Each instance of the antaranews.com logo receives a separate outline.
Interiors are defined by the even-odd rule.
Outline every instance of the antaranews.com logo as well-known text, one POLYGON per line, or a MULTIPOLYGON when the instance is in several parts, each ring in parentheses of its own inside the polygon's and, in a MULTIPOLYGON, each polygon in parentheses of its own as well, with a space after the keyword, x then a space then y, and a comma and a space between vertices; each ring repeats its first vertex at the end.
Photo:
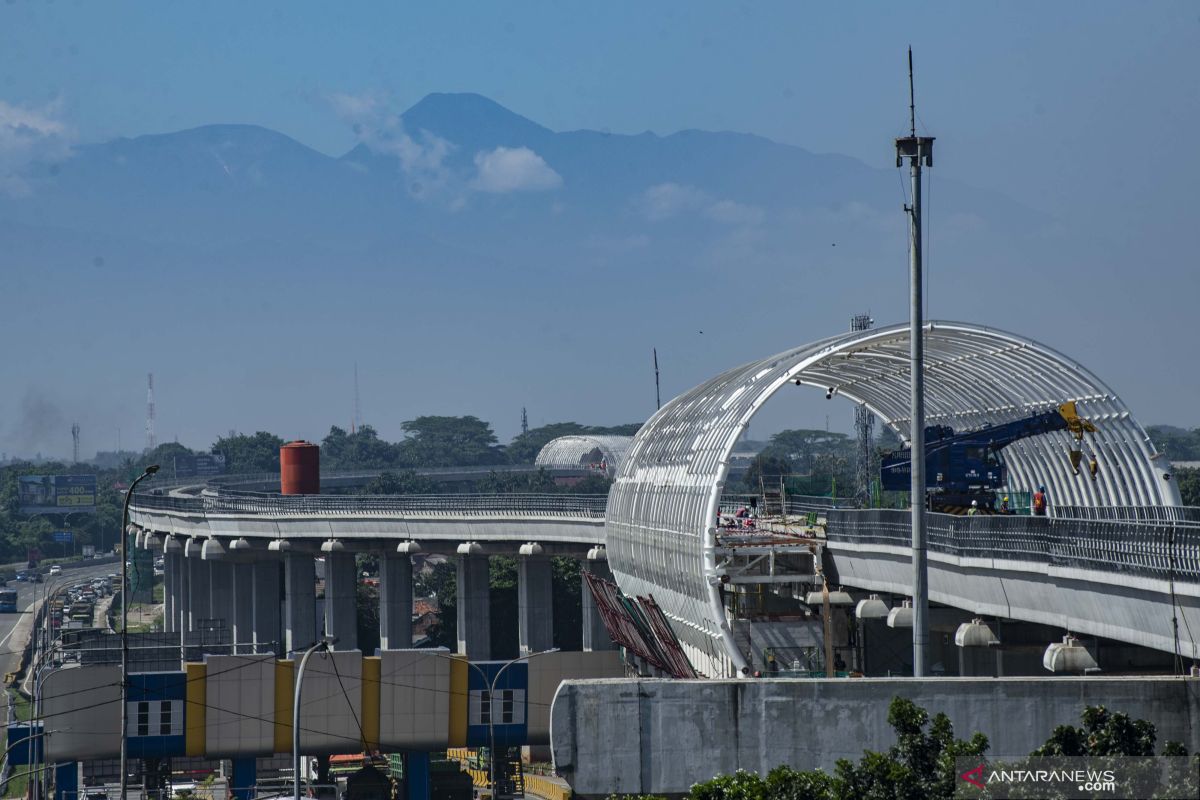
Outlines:
POLYGON ((1200 800, 1200 756, 1180 757, 1123 757, 1033 757, 1011 760, 985 759, 966 757, 956 759, 956 798, 970 798, 974 800, 1012 798, 1111 798, 1117 800, 1150 798, 1200 800))

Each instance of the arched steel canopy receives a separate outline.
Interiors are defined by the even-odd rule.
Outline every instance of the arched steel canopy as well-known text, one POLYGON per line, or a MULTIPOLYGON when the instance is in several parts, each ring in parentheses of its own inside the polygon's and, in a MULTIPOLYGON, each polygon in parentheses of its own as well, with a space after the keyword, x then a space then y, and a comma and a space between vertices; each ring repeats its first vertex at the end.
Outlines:
POLYGON ((535 460, 535 465, 541 467, 570 469, 587 468, 605 462, 609 476, 614 474, 623 461, 627 451, 633 440, 633 436, 605 435, 567 435, 550 440, 539 452, 535 460))
MULTIPOLYGON (((904 439, 908 440, 909 372, 909 328, 904 324, 835 336, 732 369, 673 399, 649 420, 635 436, 610 492, 606 516, 607 559, 623 592, 633 595, 654 594, 699 671, 714 677, 736 673, 745 663, 734 644, 717 587, 714 552, 716 515, 734 445, 755 413, 778 390, 793 383, 814 385, 865 404, 904 439)), ((1163 479, 1169 468, 1120 399, 1090 371, 1042 344, 1002 331, 954 321, 926 324, 926 424, 948 424, 961 431, 1014 420, 1074 399, 1080 414, 1096 423, 1099 430, 1084 446, 1095 451, 1101 467, 1097 481, 1072 474, 1066 454, 1072 441, 1064 431, 1015 442, 1003 451, 1013 490, 1047 486, 1052 512, 1055 505, 1179 505, 1175 483, 1163 479)))

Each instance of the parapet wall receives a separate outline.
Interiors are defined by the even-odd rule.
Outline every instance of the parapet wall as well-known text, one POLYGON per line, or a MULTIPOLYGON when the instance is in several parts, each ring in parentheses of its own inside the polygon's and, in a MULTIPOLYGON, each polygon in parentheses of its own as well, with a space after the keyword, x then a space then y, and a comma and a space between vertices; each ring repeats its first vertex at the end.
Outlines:
POLYGON ((991 756, 1026 755, 1044 742, 1058 724, 1078 724, 1085 705, 1100 705, 1155 724, 1160 747, 1165 740, 1181 741, 1192 754, 1200 750, 1200 678, 1050 677, 1045 678, 989 678, 689 681, 626 679, 567 681, 560 686, 551 709, 551 741, 556 771, 569 781, 577 795, 601 797, 611 794, 683 794, 693 783, 740 769, 764 773, 784 763, 798 769, 823 768, 830 772, 839 758, 858 759, 865 750, 885 751, 895 740, 886 716, 892 697, 904 696, 932 713, 944 712, 951 718, 957 737, 966 738, 977 731, 989 736, 991 756))

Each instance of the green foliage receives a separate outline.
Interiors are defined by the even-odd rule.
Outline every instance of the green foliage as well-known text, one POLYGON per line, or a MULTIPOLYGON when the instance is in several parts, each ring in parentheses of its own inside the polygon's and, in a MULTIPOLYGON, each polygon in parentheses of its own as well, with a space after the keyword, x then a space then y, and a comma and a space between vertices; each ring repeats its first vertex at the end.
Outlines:
POLYGON ((1183 504, 1189 506, 1200 506, 1200 469, 1192 468, 1182 468, 1174 471, 1174 476, 1177 481, 1183 504))
POLYGON ((403 423, 402 427, 408 437, 400 444, 401 462, 408 466, 423 467, 487 465, 505 463, 507 459, 489 424, 473 416, 452 417, 444 416, 423 416, 403 423))
POLYGON ((351 434, 336 426, 332 426, 329 433, 321 443, 321 461, 323 468, 332 470, 341 469, 368 469, 393 467, 399 463, 400 455, 400 448, 379 438, 374 428, 368 425, 363 425, 355 432, 351 434))
POLYGON ((212 445, 212 451, 224 454, 226 461, 226 470, 230 473, 278 472, 280 468, 279 451, 284 442, 281 438, 270 433, 260 431, 252 435, 236 434, 220 438, 212 445))
POLYGON ((1056 727, 1046 743, 1031 754, 1037 756, 1154 756, 1156 736, 1155 726, 1146 720, 1134 720, 1124 713, 1113 713, 1103 706, 1087 706, 1082 714, 1082 727, 1063 725, 1056 727))
POLYGON ((430 494, 440 493, 442 485, 411 470, 406 470, 398 473, 386 471, 370 481, 363 489, 363 493, 370 495, 397 495, 430 494))
POLYGON ((1172 461, 1200 461, 1200 427, 1189 430, 1172 426, 1147 426, 1147 432, 1159 449, 1163 453, 1172 461))
POLYGON ((416 596, 421 597, 433 596, 437 598, 440 608, 440 622, 429 629, 430 645, 434 647, 445 647, 455 652, 457 648, 457 611, 456 602, 457 572, 455 564, 449 561, 444 561, 430 564, 427 569, 422 569, 414 574, 414 588, 416 596))
POLYGON ((560 489, 546 470, 540 468, 537 472, 520 474, 492 472, 476 483, 475 492, 487 494, 532 493, 554 493, 560 489))
POLYGON ((358 647, 364 654, 373 654, 380 645, 379 592, 377 588, 358 583, 356 594, 357 637, 358 647))
POLYGON ((554 557, 552 563, 553 645, 568 653, 582 650, 582 580, 580 564, 576 559, 568 557, 554 557))

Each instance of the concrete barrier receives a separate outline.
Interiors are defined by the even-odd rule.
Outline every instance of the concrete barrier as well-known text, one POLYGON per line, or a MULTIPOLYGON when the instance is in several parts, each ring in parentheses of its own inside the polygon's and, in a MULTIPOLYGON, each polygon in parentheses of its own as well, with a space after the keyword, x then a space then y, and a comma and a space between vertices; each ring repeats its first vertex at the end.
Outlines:
POLYGON ((1100 705, 1155 724, 1159 742, 1179 740, 1193 753, 1200 750, 1200 679, 1163 677, 1041 677, 1037 678, 991 678, 692 681, 629 679, 566 681, 559 687, 551 711, 551 744, 556 772, 569 782, 577 796, 600 797, 612 794, 683 794, 695 783, 742 769, 762 774, 783 763, 798 769, 822 768, 830 772, 839 758, 858 759, 865 750, 884 751, 895 742, 887 720, 888 705, 894 696, 906 697, 931 713, 946 712, 959 739, 980 731, 990 738, 990 756, 1024 756, 1044 742, 1058 724, 1080 724, 1080 715, 1086 705, 1100 705))

